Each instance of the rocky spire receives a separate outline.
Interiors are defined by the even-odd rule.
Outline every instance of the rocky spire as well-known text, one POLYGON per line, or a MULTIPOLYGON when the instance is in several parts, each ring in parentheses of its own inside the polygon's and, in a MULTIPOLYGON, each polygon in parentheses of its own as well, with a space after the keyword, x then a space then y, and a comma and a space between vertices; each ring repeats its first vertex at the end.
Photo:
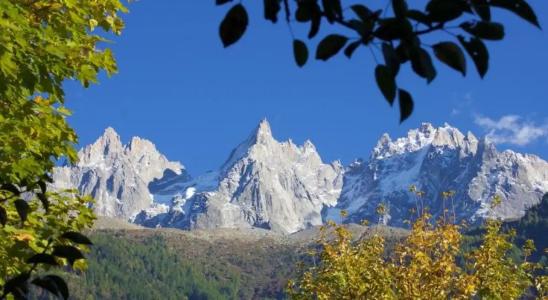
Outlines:
POLYGON ((113 128, 108 127, 100 137, 92 144, 85 147, 78 153, 79 161, 77 165, 60 168, 56 168, 53 175, 56 187, 63 188, 79 188, 83 194, 91 194, 96 200, 94 207, 97 214, 107 216, 125 218, 129 218, 135 213, 149 206, 152 200, 148 186, 152 181, 163 179, 164 175, 173 173, 175 177, 187 178, 184 168, 179 162, 170 161, 158 151, 153 143, 147 140, 134 137, 128 145, 123 145, 119 136, 113 128))
POLYGON ((259 124, 256 129, 254 133, 254 139, 256 143, 264 143, 272 140, 273 139, 270 125, 267 119, 265 117, 259 124))

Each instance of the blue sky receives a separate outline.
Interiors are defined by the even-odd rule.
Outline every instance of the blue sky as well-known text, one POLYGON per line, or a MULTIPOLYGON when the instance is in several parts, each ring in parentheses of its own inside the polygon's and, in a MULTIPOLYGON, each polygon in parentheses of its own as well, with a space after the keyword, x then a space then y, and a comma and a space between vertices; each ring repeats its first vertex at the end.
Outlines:
MULTIPOLYGON (((229 6, 217 7, 210 1, 140 0, 129 5, 130 13, 125 15, 126 29, 122 36, 114 38, 112 46, 119 64, 119 73, 111 78, 101 77, 100 84, 84 89, 74 82, 67 83, 68 106, 75 112, 69 119, 80 137, 81 146, 93 142, 107 126, 112 126, 120 133, 124 141, 135 135, 152 140, 169 159, 181 161, 193 175, 218 167, 227 157, 231 149, 244 139, 264 116, 270 121, 275 137, 281 141, 290 138, 299 143, 311 138, 325 161, 340 159, 345 164, 358 157, 366 157, 384 131, 396 138, 425 120, 439 126, 446 122, 465 132, 469 130, 479 136, 489 134, 499 143, 498 149, 509 148, 538 155, 548 160, 548 34, 504 11, 494 16, 507 24, 505 41, 488 43, 491 53, 491 69, 484 81, 479 78, 472 63, 468 63, 469 74, 466 78, 438 63, 438 78, 429 86, 406 70, 398 78, 400 84, 412 92, 417 105, 413 116, 400 126, 398 109, 389 107, 378 90, 373 77, 374 60, 366 48, 359 50, 351 61, 341 55, 326 63, 312 60, 302 69, 295 66, 292 54, 291 37, 286 24, 273 25, 263 19, 259 1, 247 2, 251 26, 242 40, 233 47, 224 50, 218 36, 218 25, 229 6)), ((543 27, 548 28, 548 2, 531 0, 543 27)), ((331 30, 324 28, 313 44, 331 30)), ((296 35, 304 39, 305 31, 296 29, 296 35)))

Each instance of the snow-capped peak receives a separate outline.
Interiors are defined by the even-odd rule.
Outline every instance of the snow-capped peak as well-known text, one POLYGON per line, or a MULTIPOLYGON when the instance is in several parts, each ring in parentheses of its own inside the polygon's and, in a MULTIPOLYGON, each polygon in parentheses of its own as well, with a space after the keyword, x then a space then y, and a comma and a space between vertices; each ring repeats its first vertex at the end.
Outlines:
POLYGON ((94 207, 96 212, 101 215, 127 218, 144 208, 149 206, 152 200, 149 194, 148 184, 154 181, 162 179, 165 175, 173 173, 177 177, 187 178, 185 168, 178 162, 170 161, 158 151, 153 143, 147 140, 136 137, 132 138, 130 143, 123 145, 120 137, 112 127, 108 127, 100 137, 92 144, 81 149, 78 154, 79 160, 76 165, 56 168, 53 175, 56 188, 71 188, 78 187, 83 193, 92 195, 96 200, 94 207))
POLYGON ((266 141, 268 141, 272 139, 272 133, 270 125, 267 119, 265 117, 259 124, 256 129, 254 136, 256 143, 262 143, 266 141))
POLYGON ((456 128, 446 123, 440 127, 435 127, 430 123, 424 122, 419 128, 408 131, 407 136, 392 141, 389 135, 385 133, 379 140, 371 155, 371 159, 382 159, 411 152, 415 152, 427 146, 432 145, 438 147, 447 147, 452 149, 461 148, 467 151, 476 151, 478 140, 473 134, 469 133, 465 136, 456 128))

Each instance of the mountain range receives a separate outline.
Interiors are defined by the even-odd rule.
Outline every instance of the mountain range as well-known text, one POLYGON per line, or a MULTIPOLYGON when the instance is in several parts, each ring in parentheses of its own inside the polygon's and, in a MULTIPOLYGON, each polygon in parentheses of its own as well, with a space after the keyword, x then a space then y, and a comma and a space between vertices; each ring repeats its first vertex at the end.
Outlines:
POLYGON ((529 208, 539 203, 544 193, 548 192, 548 163, 535 155, 521 154, 508 150, 499 152, 493 143, 484 138, 479 139, 469 132, 465 134, 447 124, 437 128, 427 122, 408 132, 407 136, 394 139, 384 133, 367 159, 359 159, 345 167, 339 161, 324 163, 312 142, 296 145, 290 140, 281 143, 274 138, 268 120, 263 120, 244 141, 235 147, 226 160, 218 169, 192 178, 181 163, 170 161, 158 151, 152 142, 134 136, 125 146, 114 129, 108 127, 98 140, 79 151, 79 162, 71 166, 59 166, 53 174, 55 188, 76 188, 95 197, 96 201, 94 208, 98 215, 123 219, 148 227, 171 227, 183 229, 244 228, 262 228, 285 234, 292 233, 333 220, 354 223, 366 220, 399 227, 412 217, 411 210, 428 208, 434 216, 449 214, 459 221, 477 222, 486 218, 513 220, 521 218, 529 208), (380 219, 375 212, 380 203, 388 210, 386 215, 380 219), (491 203, 496 195, 502 203, 493 209, 491 203), (343 220, 339 218, 341 209, 349 213, 343 220))

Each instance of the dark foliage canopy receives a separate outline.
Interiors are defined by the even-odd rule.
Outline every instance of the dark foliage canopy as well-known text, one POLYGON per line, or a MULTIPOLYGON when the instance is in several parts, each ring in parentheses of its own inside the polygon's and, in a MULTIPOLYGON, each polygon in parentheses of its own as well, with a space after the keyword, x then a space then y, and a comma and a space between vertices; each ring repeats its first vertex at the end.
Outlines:
MULTIPOLYGON (((359 48, 369 48, 377 65, 374 70, 377 85, 385 98, 391 106, 398 97, 401 123, 412 114, 414 105, 412 95, 396 82, 401 65, 409 64, 416 75, 431 83, 436 77, 437 71, 432 58, 432 54, 442 63, 466 77, 467 71, 466 53, 470 58, 483 79, 489 68, 489 51, 484 41, 499 41, 505 38, 504 24, 492 19, 492 10, 501 9, 509 11, 535 26, 541 28, 538 19, 530 5, 525 0, 430 0, 422 10, 410 7, 411 1, 401 0, 382 1, 382 8, 372 8, 362 4, 354 4, 348 7, 344 5, 343 0, 263 0, 264 18, 273 23, 278 23, 282 18, 291 29, 296 24, 308 24, 309 30, 307 38, 310 40, 318 36, 321 28, 328 24, 335 25, 328 28, 336 32, 325 35, 318 44, 315 53, 315 59, 325 61, 342 52, 349 60, 359 48), (442 33, 434 36, 439 42, 431 44, 424 42, 424 36, 437 33, 442 33), (377 60, 375 52, 384 58, 383 62, 377 60)), ((219 34, 224 47, 229 47, 241 39, 249 24, 248 12, 243 4, 239 1, 229 9, 220 25, 219 34)), ((300 67, 304 66, 309 58, 308 46, 303 40, 293 36, 293 49, 296 64, 300 67)), ((232 0, 216 0, 217 5, 231 4, 232 0)))

